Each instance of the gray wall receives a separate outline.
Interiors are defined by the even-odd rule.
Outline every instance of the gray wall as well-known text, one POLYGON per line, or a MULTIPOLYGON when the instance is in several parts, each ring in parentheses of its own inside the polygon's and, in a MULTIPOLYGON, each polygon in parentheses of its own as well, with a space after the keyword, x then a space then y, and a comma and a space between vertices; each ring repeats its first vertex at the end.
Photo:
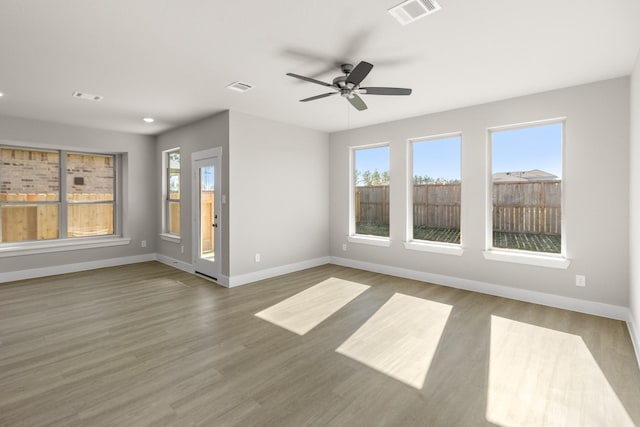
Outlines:
POLYGON ((124 153, 124 180, 123 191, 125 216, 123 226, 123 236, 132 238, 131 245, 103 248, 87 249, 47 254, 0 258, 0 271, 7 272, 54 266, 64 264, 85 262, 153 253, 156 251, 156 216, 157 194, 148 190, 155 185, 156 173, 154 137, 145 136, 85 128, 33 120, 5 117, 0 117, 0 143, 11 144, 31 143, 44 148, 65 148, 86 151, 124 153), (147 248, 141 248, 141 240, 147 240, 147 248))
MULTIPOLYGON (((631 174, 630 183, 631 187, 630 192, 630 252, 631 277, 630 284, 630 306, 632 315, 635 321, 636 331, 636 340, 640 339, 640 330, 636 329, 640 327, 640 304, 640 52, 632 75, 631 84, 631 133, 630 164, 631 174)), ((640 346, 640 341, 635 343, 640 346)), ((640 351, 639 347, 636 351, 640 351)))
POLYGON ((339 257, 547 293, 623 306, 628 306, 629 286, 628 234, 629 212, 629 77, 595 83, 482 105, 331 134, 330 174, 331 208, 331 255, 339 257), (567 255, 572 261, 570 268, 564 270, 485 260, 482 255, 485 244, 485 227, 486 219, 485 192, 487 128, 559 117, 566 116, 565 165, 564 173, 567 255), (406 157, 407 138, 462 131, 462 209, 461 222, 464 255, 457 256, 410 251, 403 247, 406 223, 407 164, 406 157), (349 243, 345 253, 340 246, 347 241, 349 220, 348 213, 348 147, 388 141, 391 147, 390 171, 391 177, 391 248, 349 243), (575 286, 575 274, 586 274, 587 285, 584 289, 575 286))
MULTIPOLYGON (((222 190, 223 194, 229 195, 229 112, 224 112, 169 131, 158 136, 157 141, 156 152, 154 156, 156 168, 156 179, 150 188, 157 194, 158 202, 154 207, 158 217, 156 234, 162 233, 160 215, 163 203, 162 196, 162 151, 178 147, 181 151, 181 212, 180 219, 181 239, 180 243, 169 242, 158 238, 157 253, 192 265, 192 186, 191 153, 217 147, 222 147, 222 190), (181 246, 184 246, 184 253, 181 252, 181 246)), ((222 206, 222 257, 221 271, 223 275, 229 276, 229 243, 230 228, 229 207, 228 203, 222 206)))
POLYGON ((230 143, 231 159, 230 170, 231 248, 231 276, 239 275, 327 256, 329 251, 329 177, 329 147, 327 134, 231 111, 230 119, 230 143), (255 253, 261 253, 261 263, 255 263, 255 253))

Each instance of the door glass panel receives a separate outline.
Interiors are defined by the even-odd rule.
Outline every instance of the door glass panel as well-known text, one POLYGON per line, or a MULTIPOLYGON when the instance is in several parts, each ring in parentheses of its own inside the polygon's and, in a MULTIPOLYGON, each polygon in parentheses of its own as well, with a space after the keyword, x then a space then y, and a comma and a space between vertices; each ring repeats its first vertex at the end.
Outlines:
POLYGON ((200 223, 201 227, 200 234, 200 257, 210 259, 215 259, 214 246, 214 241, 217 219, 215 212, 214 199, 214 180, 215 175, 213 166, 200 168, 200 211, 201 219, 200 223))

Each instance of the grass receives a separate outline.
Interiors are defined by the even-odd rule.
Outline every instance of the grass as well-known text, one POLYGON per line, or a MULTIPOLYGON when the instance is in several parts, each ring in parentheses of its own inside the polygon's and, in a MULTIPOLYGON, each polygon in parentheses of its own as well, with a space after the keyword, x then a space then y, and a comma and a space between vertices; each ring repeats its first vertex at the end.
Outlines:
MULTIPOLYGON (((552 235, 521 233, 493 232, 493 246, 497 248, 514 249, 539 252, 552 253, 560 253, 561 249, 561 239, 560 235, 552 235)), ((453 229, 437 228, 422 226, 414 227, 413 235, 415 240, 424 240, 438 242, 460 244, 460 229, 453 229)), ((356 224, 356 234, 389 237, 389 226, 382 224, 356 224)))

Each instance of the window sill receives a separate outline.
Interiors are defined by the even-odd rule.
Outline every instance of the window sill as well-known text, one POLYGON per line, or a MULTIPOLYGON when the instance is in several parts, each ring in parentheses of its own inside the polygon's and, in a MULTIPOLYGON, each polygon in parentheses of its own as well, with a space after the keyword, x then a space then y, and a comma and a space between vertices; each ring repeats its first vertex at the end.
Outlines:
POLYGON ((181 241, 181 236, 177 235, 170 234, 166 233, 161 233, 160 236, 161 240, 163 240, 174 243, 180 243, 181 241))
POLYGON ((352 235, 348 237, 348 241, 351 243, 363 244, 382 247, 390 247, 391 243, 390 239, 385 237, 368 236, 362 235, 352 235))
POLYGON ((404 242, 405 249, 417 251, 427 252, 451 255, 460 256, 463 254, 464 250, 461 245, 443 243, 410 241, 408 242, 404 242))
POLYGON ((537 266, 560 269, 567 269, 569 266, 571 261, 563 256, 557 255, 549 255, 530 253, 519 253, 515 251, 507 251, 487 250, 482 252, 485 259, 495 261, 516 263, 537 266))
POLYGON ((82 238, 64 239, 47 241, 8 243, 0 244, 0 258, 48 253, 88 249, 124 245, 130 244, 132 238, 122 237, 108 236, 110 237, 82 238))

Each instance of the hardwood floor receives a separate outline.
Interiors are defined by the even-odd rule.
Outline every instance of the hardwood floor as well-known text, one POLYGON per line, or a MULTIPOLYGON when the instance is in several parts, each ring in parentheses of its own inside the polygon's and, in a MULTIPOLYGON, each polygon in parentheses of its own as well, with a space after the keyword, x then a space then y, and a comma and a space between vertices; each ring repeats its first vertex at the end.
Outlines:
POLYGON ((4 284, 0 284, 0 426, 308 426, 407 426, 640 425, 640 374, 626 327, 622 322, 331 265, 319 267, 228 290, 205 280, 158 263, 152 262, 4 284), (323 281, 331 296, 322 296, 322 285, 323 281), (295 307, 305 303, 310 313, 295 307))

